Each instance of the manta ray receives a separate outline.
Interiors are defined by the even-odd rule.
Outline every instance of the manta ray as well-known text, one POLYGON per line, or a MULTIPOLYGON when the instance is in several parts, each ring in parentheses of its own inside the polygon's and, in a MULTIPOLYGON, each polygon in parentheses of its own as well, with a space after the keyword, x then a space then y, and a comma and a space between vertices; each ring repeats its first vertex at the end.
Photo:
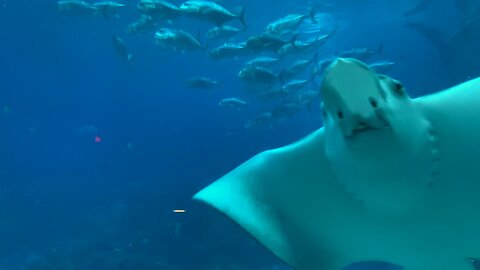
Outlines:
POLYGON ((193 198, 214 207, 237 223, 273 253, 295 269, 304 270, 337 270, 359 261, 383 261, 400 265, 406 270, 480 270, 480 206, 480 79, 471 80, 432 95, 410 98, 400 81, 376 73, 365 64, 355 59, 339 58, 330 65, 322 78, 321 87, 324 126, 297 142, 277 149, 268 150, 258 154, 218 180, 198 192, 193 198))

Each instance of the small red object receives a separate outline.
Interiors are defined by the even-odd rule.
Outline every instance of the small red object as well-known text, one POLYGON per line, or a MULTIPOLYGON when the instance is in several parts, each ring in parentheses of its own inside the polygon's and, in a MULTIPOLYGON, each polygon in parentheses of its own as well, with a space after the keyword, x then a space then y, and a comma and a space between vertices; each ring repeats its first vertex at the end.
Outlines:
POLYGON ((96 135, 94 140, 96 144, 97 143, 99 143, 103 140, 102 139, 100 136, 96 135))

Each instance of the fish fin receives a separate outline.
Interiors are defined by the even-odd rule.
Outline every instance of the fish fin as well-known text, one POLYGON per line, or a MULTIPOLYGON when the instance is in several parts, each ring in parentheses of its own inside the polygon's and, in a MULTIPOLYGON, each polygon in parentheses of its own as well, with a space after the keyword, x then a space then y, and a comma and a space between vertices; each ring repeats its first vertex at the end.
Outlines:
MULTIPOLYGON (((260 153, 220 179, 194 195, 194 199, 199 200, 215 208, 236 222, 277 256, 296 269, 310 270, 314 269, 337 270, 353 262, 350 256, 338 253, 336 249, 328 244, 321 246, 311 246, 314 241, 310 237, 330 237, 330 232, 335 232, 335 228, 329 224, 324 227, 313 229, 312 217, 314 221, 323 220, 327 221, 338 214, 342 208, 332 208, 332 199, 336 207, 336 202, 342 201, 344 194, 331 170, 325 154, 324 131, 321 129, 301 141, 288 146, 260 153)), ((336 243, 326 240, 325 243, 336 243)), ((270 122, 269 127, 274 127, 270 122)))
POLYGON ((107 8, 103 8, 100 12, 102 15, 106 20, 110 20, 110 16, 108 14, 107 8))
POLYGON ((244 17, 245 13, 245 7, 241 7, 240 13, 237 16, 237 17, 240 21, 243 27, 244 31, 247 29, 247 25, 244 17))
POLYGON ((128 54, 127 59, 127 63, 129 66, 133 66, 134 64, 134 56, 132 54, 128 54))
POLYGON ((110 18, 106 12, 102 12, 103 17, 107 20, 110 20, 110 18))
POLYGON ((384 51, 384 43, 382 43, 384 42, 380 43, 376 50, 377 54, 382 55, 380 56, 385 56, 384 51))
POLYGON ((316 11, 312 6, 309 11, 308 15, 310 18, 311 19, 312 23, 316 24, 318 23, 315 17, 316 15, 316 11))
POLYGON ((196 40, 200 45, 202 49, 206 49, 208 48, 208 44, 206 43, 204 43, 200 41, 200 37, 202 36, 201 34, 201 30, 198 30, 196 33, 195 40, 196 38, 196 40))
POLYGON ((339 26, 337 25, 335 25, 335 26, 329 34, 329 36, 337 35, 338 30, 339 26))
POLYGON ((289 43, 293 46, 292 47, 296 48, 296 44, 295 44, 298 37, 298 33, 296 33, 296 35, 295 33, 291 39, 290 39, 288 43, 289 43))
POLYGON ((312 73, 312 74, 308 81, 312 83, 314 86, 314 87, 319 88, 319 86, 315 80, 315 79, 317 75, 314 73, 312 73))

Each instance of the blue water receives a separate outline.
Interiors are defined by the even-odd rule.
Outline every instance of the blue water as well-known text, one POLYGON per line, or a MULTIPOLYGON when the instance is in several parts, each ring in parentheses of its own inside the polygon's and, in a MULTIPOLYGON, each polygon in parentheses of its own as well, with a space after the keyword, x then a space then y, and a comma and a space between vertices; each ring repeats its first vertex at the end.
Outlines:
MULTIPOLYGON (((262 109, 260 104, 245 111, 227 111, 217 106, 219 99, 234 96, 247 97, 236 75, 244 60, 210 61, 204 52, 178 53, 160 49, 153 43, 152 32, 137 37, 124 34, 125 26, 137 19, 138 13, 134 6, 121 13, 118 19, 71 17, 57 11, 55 1, 0 0, 0 182, 0 269, 237 269, 289 269, 237 226, 213 210, 190 200, 194 193, 259 151, 288 144, 321 127, 321 118, 317 103, 312 112, 304 111, 271 127, 245 129, 243 123, 262 109), (191 76, 210 76, 222 81, 221 87, 211 92, 194 91, 185 87, 184 81, 191 76), (111 35, 121 35, 135 58, 135 67, 130 71, 114 52, 111 42, 111 35), (185 214, 173 214, 172 209, 188 209, 185 214)), ((245 6, 248 31, 239 35, 240 40, 257 33, 272 20, 292 12, 304 12, 310 5, 319 5, 321 11, 331 15, 332 20, 325 22, 325 29, 331 29, 334 23, 340 23, 339 35, 321 49, 323 57, 355 47, 375 48, 382 43, 389 59, 404 57, 404 61, 389 75, 403 82, 413 97, 441 90, 458 82, 449 78, 447 69, 433 46, 417 33, 404 28, 401 13, 417 2, 412 0, 397 4, 386 1, 333 1, 333 5, 326 5, 321 1, 224 1, 220 3, 230 9, 245 6)), ((455 28, 456 22, 446 23, 445 17, 458 15, 448 0, 441 0, 415 18, 449 31, 455 28)), ((209 25, 186 18, 179 18, 171 26, 205 33, 209 25)), ((367 269, 364 265, 351 269, 367 269)))

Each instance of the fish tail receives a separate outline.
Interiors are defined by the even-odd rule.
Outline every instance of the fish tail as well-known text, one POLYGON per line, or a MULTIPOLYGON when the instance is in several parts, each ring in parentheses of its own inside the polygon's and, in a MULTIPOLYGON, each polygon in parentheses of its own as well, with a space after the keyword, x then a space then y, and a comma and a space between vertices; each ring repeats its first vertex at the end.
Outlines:
POLYGON ((246 24, 244 16, 245 12, 245 7, 242 7, 239 14, 237 16, 241 23, 244 29, 244 32, 247 28, 247 24, 246 24))
POLYGON ((201 49, 207 50, 208 48, 208 44, 205 42, 200 41, 201 35, 202 37, 201 30, 198 30, 196 33, 196 34, 195 38, 198 43, 199 44, 201 49))
POLYGON ((335 25, 335 26, 332 30, 329 35, 330 36, 336 35, 338 31, 338 25, 335 25))
POLYGON ((317 21, 315 17, 316 15, 316 11, 312 6, 309 10, 308 17, 310 17, 311 21, 315 24, 317 24, 317 21))
POLYGON ((376 50, 376 51, 379 55, 384 56, 384 48, 383 50, 384 46, 384 43, 382 43, 384 42, 380 43, 377 49, 376 50))
POLYGON ((127 57, 127 64, 129 65, 133 65, 134 63, 134 56, 132 54, 128 54, 127 57))
POLYGON ((99 13, 103 16, 105 20, 110 20, 110 17, 108 13, 108 9, 106 7, 101 9, 100 9, 96 12, 99 13))
POLYGON ((295 49, 296 45, 295 43, 298 37, 298 33, 297 33, 290 39, 289 43, 293 46, 291 47, 294 47, 295 49))

